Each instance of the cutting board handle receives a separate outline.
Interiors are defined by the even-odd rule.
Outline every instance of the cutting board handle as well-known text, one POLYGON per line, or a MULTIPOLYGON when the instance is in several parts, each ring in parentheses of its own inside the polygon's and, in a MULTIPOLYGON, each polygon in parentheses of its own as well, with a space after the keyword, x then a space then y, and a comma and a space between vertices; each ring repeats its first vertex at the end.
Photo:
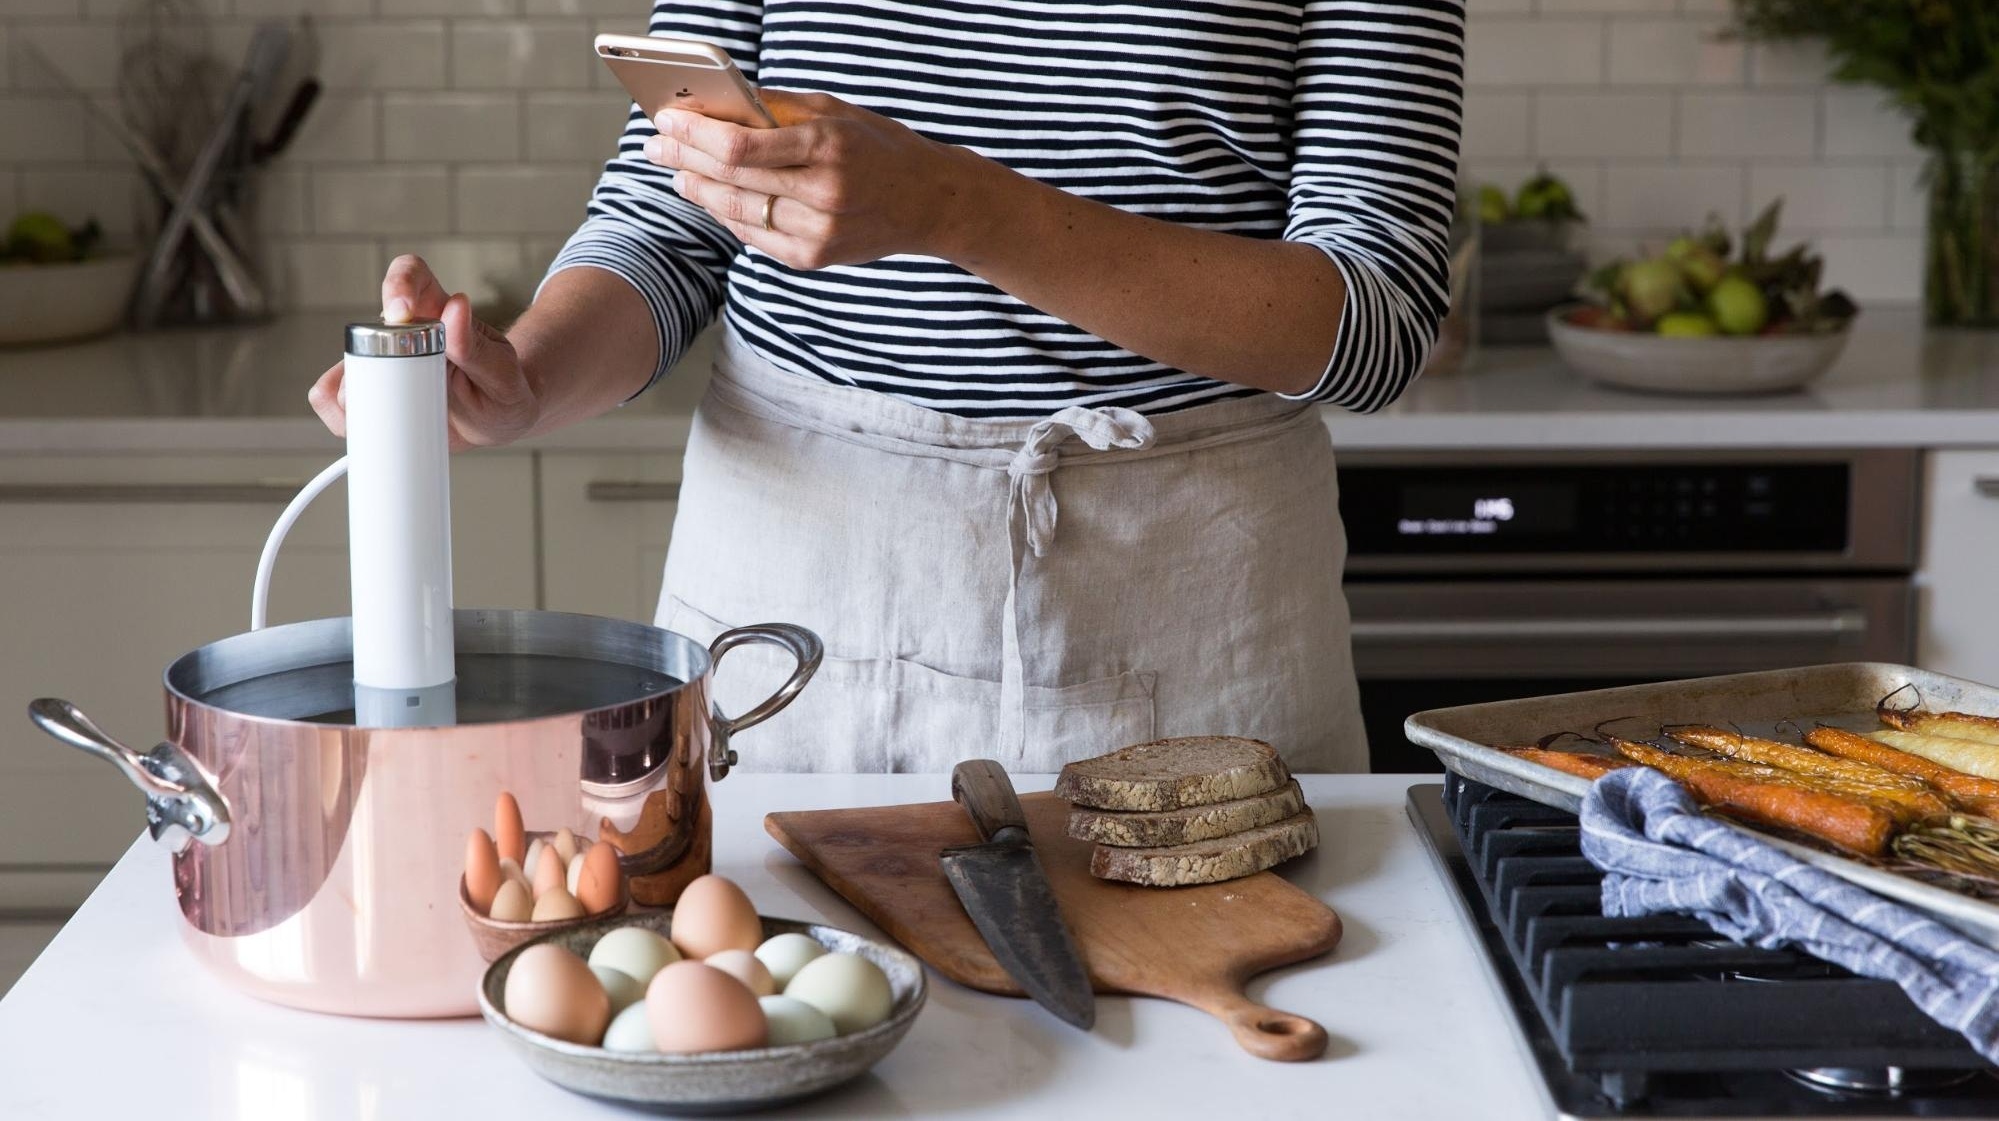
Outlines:
POLYGON ((1199 999, 1189 1001, 1226 1024, 1241 1047, 1251 1054, 1267 1060, 1291 1062, 1315 1060, 1326 1051, 1328 1039, 1325 1029, 1313 1020, 1254 1002, 1240 993, 1222 989, 1214 989, 1201 994, 1199 999))

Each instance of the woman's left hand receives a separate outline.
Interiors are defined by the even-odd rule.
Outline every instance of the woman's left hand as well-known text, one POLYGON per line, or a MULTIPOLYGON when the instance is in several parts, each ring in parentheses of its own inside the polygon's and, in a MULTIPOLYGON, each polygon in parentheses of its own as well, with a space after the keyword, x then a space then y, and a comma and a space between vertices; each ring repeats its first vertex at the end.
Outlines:
POLYGON ((793 268, 806 269, 865 262, 900 253, 937 255, 965 185, 963 150, 930 141, 900 123, 827 95, 764 90, 759 96, 780 124, 778 128, 750 128, 676 109, 663 110, 654 121, 661 135, 647 139, 644 153, 651 162, 677 170, 677 192, 721 221, 739 239, 793 268))

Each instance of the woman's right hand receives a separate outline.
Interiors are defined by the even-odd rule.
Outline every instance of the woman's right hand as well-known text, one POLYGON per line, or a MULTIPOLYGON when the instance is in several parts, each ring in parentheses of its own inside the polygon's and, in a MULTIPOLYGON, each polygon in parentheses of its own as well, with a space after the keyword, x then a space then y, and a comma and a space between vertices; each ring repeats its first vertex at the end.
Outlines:
MULTIPOLYGON (((473 317, 467 295, 448 293, 422 258, 404 254, 390 264, 382 286, 383 316, 391 322, 420 318, 440 319, 445 326, 451 446, 453 450, 507 444, 531 434, 541 417, 541 407, 515 348, 503 332, 473 317)), ((327 370, 307 394, 311 406, 334 435, 345 437, 344 361, 327 370)))

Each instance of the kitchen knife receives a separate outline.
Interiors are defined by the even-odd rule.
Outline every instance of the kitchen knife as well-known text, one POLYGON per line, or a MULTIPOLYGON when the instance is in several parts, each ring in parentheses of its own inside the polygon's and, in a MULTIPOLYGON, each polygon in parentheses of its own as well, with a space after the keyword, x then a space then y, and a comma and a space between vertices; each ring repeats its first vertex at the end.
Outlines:
POLYGON ((1063 920, 1051 886, 1034 851, 1022 808, 1005 770, 993 760, 971 760, 958 764, 952 775, 952 797, 966 809, 984 843, 945 848, 940 857, 946 877, 1000 966, 1036 1001, 1065 1022, 1088 1031, 1094 1025, 1094 993, 1078 947, 1063 920))

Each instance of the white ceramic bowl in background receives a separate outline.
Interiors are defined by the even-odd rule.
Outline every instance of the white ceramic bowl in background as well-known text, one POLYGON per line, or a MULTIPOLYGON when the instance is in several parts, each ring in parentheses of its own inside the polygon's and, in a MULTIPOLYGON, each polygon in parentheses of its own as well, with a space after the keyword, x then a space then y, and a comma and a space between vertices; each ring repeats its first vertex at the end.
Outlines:
POLYGON ((1551 310, 1547 318, 1550 342, 1565 362, 1584 376, 1606 385, 1651 392, 1687 394, 1754 394, 1796 390, 1818 378, 1835 362, 1847 343, 1849 330, 1807 335, 1670 337, 1647 333, 1610 331, 1576 326, 1565 320, 1576 304, 1551 310))
POLYGON ((111 254, 78 262, 50 264, 0 265, 0 345, 42 344, 87 337, 111 330, 121 323, 142 261, 130 252, 111 254))

